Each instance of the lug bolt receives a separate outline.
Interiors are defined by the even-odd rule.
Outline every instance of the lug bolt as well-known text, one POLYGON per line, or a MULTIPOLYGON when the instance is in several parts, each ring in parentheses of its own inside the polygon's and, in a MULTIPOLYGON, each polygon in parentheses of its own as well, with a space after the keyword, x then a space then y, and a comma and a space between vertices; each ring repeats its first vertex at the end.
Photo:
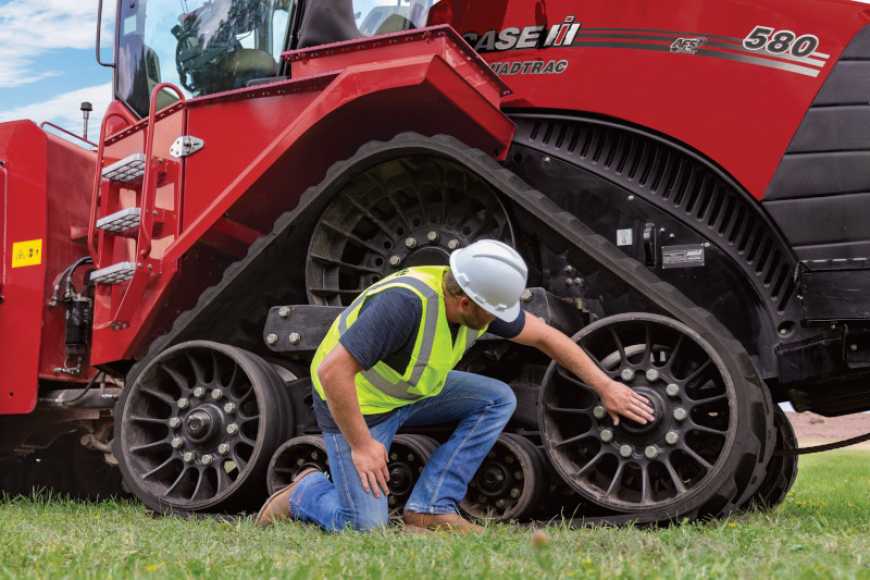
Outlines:
POLYGON ((594 417, 598 419, 603 419, 606 415, 606 411, 604 407, 599 405, 594 407, 593 412, 594 417))
POLYGON ((177 404, 178 408, 183 410, 188 408, 190 404, 189 400, 186 398, 180 398, 177 402, 177 404))
POLYGON ((192 452, 188 451, 183 454, 182 458, 185 463, 190 463, 194 461, 195 459, 195 454, 192 452))
POLYGON ((576 270, 571 264, 567 265, 563 268, 564 273, 572 277, 576 270))
POLYGON ((291 345, 295 346, 300 344, 302 340, 302 336, 299 332, 293 332, 288 335, 288 340, 291 345))
POLYGON ((623 381, 627 382, 632 380, 635 375, 635 370, 628 368, 622 370, 620 375, 623 381))
POLYGON ((679 407, 674 409, 673 414, 674 419, 678 421, 682 421, 686 419, 688 415, 687 411, 683 407, 679 407))
POLYGON ((434 231, 430 231, 427 235, 427 240, 432 243, 436 242, 439 238, 439 236, 438 232, 434 231))
POLYGON ((456 239, 453 239, 448 242, 448 248, 451 250, 455 250, 459 248, 461 244, 460 245, 460 241, 456 239))
POLYGON ((391 266, 396 267, 398 267, 401 263, 401 257, 397 255, 394 255, 389 258, 389 262, 391 266))
POLYGON ((567 278, 565 282, 568 287, 569 285, 569 287, 574 285, 574 279, 572 278, 567 278))
POLYGON ((181 425, 181 419, 177 417, 173 417, 171 418, 170 418, 168 423, 170 428, 173 429, 178 429, 181 425))
POLYGON ((280 318, 284 319, 288 318, 290 313, 290 308, 285 306, 279 309, 278 313, 280 318))
POLYGON ((221 399, 224 395, 221 389, 215 389, 211 391, 211 398, 216 401, 221 399))
POLYGON ((234 435, 238 433, 239 429, 238 425, 235 423, 230 423, 226 428, 226 432, 230 435, 234 435))
POLYGON ((646 377, 648 381, 653 382, 658 380, 660 375, 659 376, 659 371, 656 369, 648 369, 645 374, 646 377))
POLYGON ((675 445, 679 441, 680 437, 679 433, 675 431, 669 431, 665 436, 665 441, 670 445, 675 445))
POLYGON ((600 433, 600 438, 602 442, 608 443, 612 441, 614 437, 613 431, 609 429, 603 429, 600 433))
POLYGON ((671 397, 677 397, 680 393, 680 386, 675 383, 669 383, 666 388, 666 394, 671 397))
POLYGON ((192 393, 195 398, 202 398, 205 394, 205 388, 200 386, 193 388, 193 393, 192 393))
POLYGON ((223 409, 225 413, 234 413, 236 409, 236 404, 232 402, 228 402, 224 405, 223 409))
POLYGON ((273 333, 269 333, 266 338, 266 342, 270 345, 274 345, 278 342, 279 338, 277 334, 273 333))
POLYGON ((201 463, 204 465, 208 465, 212 464, 214 459, 212 455, 210 454, 206 454, 201 457, 201 463))
POLYGON ((230 452, 230 447, 227 443, 223 443, 218 446, 218 453, 221 455, 226 455, 230 452))
POLYGON ((518 488, 512 488, 509 493, 510 493, 511 498, 515 499, 519 497, 522 491, 518 488))
POLYGON ((626 444, 621 446, 619 450, 620 454, 623 458, 627 458, 631 456, 633 452, 633 450, 632 446, 626 444))
POLYGON ((409 249, 413 249, 417 247, 418 243, 416 239, 417 238, 410 237, 405 240, 405 246, 409 249))
POLYGON ((651 445, 646 447, 644 453, 646 458, 651 460, 656 458, 660 452, 656 446, 651 445))
POLYGON ((184 442, 182 438, 178 437, 174 437, 171 441, 170 444, 173 449, 178 449, 183 446, 184 442))

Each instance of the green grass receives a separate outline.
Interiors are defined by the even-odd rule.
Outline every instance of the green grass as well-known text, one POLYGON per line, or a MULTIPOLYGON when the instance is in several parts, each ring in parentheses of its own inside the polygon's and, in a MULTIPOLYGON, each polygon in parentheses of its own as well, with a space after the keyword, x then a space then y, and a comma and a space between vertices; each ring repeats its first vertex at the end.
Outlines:
POLYGON ((661 530, 593 528, 572 530, 560 525, 547 527, 549 542, 541 548, 532 544, 532 530, 518 526, 494 525, 481 537, 458 537, 443 533, 427 536, 409 536, 394 530, 371 534, 327 535, 314 528, 291 523, 263 531, 254 528, 249 517, 226 523, 213 520, 188 521, 176 518, 152 518, 137 503, 115 502, 88 505, 42 497, 0 502, 0 578, 39 577, 43 578, 170 577, 286 578, 367 577, 379 578, 480 577, 536 578, 541 577, 704 577, 870 578, 870 452, 841 452, 802 459, 799 481, 784 504, 771 514, 749 514, 725 521, 677 526, 661 530))

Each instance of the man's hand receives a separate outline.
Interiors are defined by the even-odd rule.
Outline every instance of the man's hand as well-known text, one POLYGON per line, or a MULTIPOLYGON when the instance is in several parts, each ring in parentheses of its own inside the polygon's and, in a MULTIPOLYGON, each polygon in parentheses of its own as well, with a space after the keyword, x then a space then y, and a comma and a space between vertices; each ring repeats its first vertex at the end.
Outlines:
POLYGON ((357 470, 364 490, 379 498, 382 490, 385 496, 389 494, 389 483, 390 477, 388 467, 388 456, 386 448, 375 439, 370 437, 362 445, 352 448, 351 455, 353 463, 357 470))
POLYGON ((598 389, 603 405, 610 415, 615 426, 619 424, 621 416, 640 424, 647 424, 655 419, 654 409, 649 401, 624 384, 611 380, 606 387, 598 389))

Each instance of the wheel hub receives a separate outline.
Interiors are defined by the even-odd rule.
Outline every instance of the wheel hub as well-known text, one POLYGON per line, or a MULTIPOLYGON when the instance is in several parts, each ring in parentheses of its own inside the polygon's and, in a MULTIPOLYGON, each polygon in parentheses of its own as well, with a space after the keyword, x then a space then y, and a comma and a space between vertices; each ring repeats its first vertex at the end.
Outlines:
POLYGON ((505 467, 499 463, 489 462, 483 468, 480 478, 480 491, 486 495, 493 496, 499 496, 505 493, 510 483, 509 475, 505 467))
POLYGON ((184 423, 185 429, 185 433, 192 442, 198 443, 202 443, 212 438, 216 433, 220 432, 223 421, 219 410, 210 405, 202 405, 193 410, 186 418, 184 423))
POLYGON ((647 386, 633 388, 634 391, 643 396, 650 402, 654 409, 654 420, 645 424, 641 424, 629 419, 622 419, 619 426, 620 429, 632 435, 646 435, 651 434, 658 430, 664 421, 665 416, 670 414, 670 405, 663 400, 658 392, 647 386))

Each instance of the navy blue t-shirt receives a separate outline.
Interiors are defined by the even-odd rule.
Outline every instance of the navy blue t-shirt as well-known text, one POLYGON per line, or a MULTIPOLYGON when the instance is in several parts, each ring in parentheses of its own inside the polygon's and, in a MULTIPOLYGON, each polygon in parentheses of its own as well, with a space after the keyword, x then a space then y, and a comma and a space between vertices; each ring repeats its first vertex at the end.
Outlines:
MULTIPOLYGON (((365 371, 381 361, 400 373, 404 371, 409 363, 422 317, 422 305, 419 298, 409 290, 401 288, 390 288, 367 300, 354 324, 342 336, 339 341, 365 371)), ((508 339, 516 337, 524 329, 526 315, 521 311, 519 317, 511 324, 497 319, 488 327, 488 333, 508 339)), ((314 392, 314 412, 321 430, 325 432, 338 432, 339 428, 334 421, 326 403, 314 392)), ((392 412, 363 416, 370 427, 384 421, 392 412)), ((451 330, 455 338, 460 326, 451 324, 451 330)))

